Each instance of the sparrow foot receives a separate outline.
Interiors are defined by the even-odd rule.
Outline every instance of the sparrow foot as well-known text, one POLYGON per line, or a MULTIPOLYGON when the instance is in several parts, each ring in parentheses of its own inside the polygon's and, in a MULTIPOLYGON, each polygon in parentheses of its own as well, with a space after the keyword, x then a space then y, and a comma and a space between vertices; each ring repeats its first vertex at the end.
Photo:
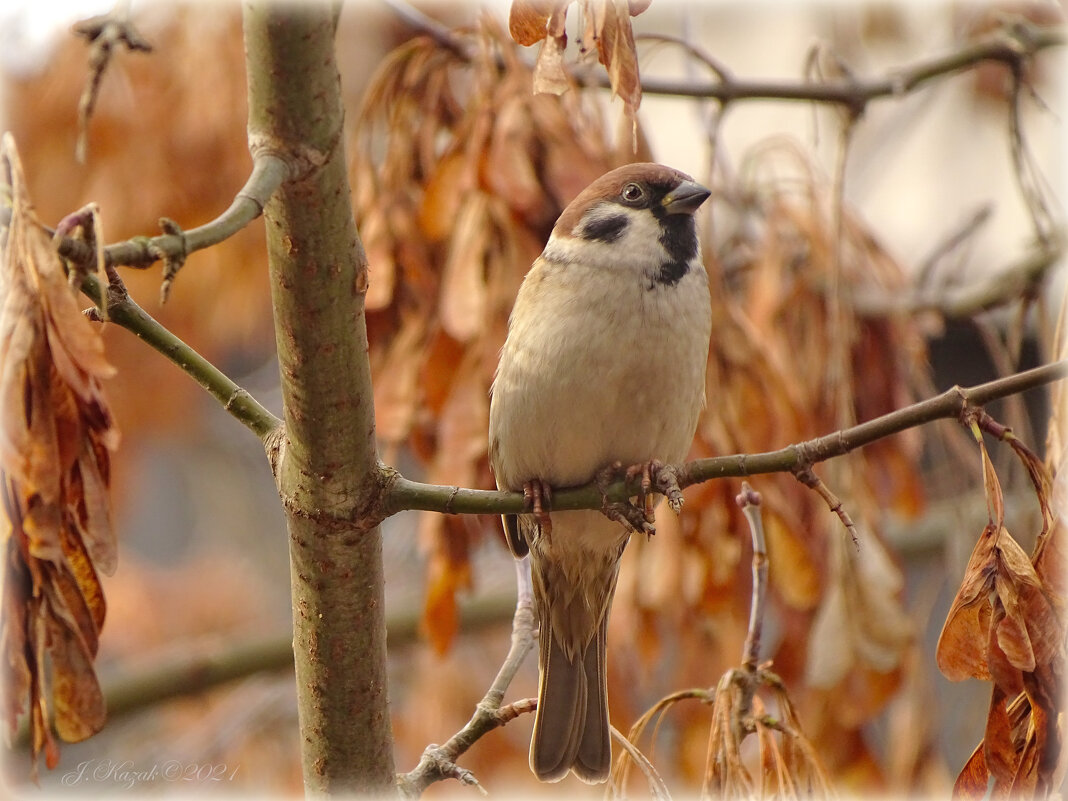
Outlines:
POLYGON ((653 459, 649 464, 649 475, 650 483, 658 493, 662 494, 667 500, 669 506, 676 515, 680 513, 684 503, 681 489, 679 483, 679 473, 677 467, 671 464, 665 464, 653 459))
POLYGON ((666 497, 670 508, 677 514, 681 511, 683 504, 683 497, 678 481, 678 469, 673 465, 664 463, 656 459, 639 463, 626 468, 625 478, 629 486, 637 482, 637 495, 639 504, 645 509, 647 515, 652 516, 657 493, 666 497))
POLYGON ((654 524, 655 520, 651 507, 647 502, 647 492, 639 491, 640 506, 629 501, 610 501, 608 497, 608 486, 622 477, 629 485, 641 475, 643 465, 635 465, 624 469, 622 463, 617 461, 598 471, 595 480, 602 497, 601 512, 610 519, 620 523, 636 532, 651 535, 656 533, 654 524))
POLYGON ((552 524, 549 512, 552 500, 552 491, 549 484, 539 479, 532 479, 524 483, 523 488, 524 501, 532 513, 539 525, 542 535, 547 538, 551 537, 552 524))

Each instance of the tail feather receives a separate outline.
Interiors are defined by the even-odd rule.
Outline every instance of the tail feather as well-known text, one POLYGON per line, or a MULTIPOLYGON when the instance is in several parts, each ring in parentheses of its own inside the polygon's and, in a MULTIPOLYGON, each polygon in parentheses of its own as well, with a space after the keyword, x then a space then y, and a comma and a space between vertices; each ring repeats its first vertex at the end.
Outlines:
POLYGON ((593 784, 608 780, 611 766, 611 748, 607 699, 606 642, 606 619, 601 624, 583 659, 587 688, 586 712, 583 732, 572 769, 582 781, 593 784))
POLYGON ((586 783, 599 783, 608 779, 611 763, 611 754, 606 693, 605 660, 606 620, 602 620, 597 632, 578 659, 570 660, 551 632, 551 626, 543 622, 541 639, 541 680, 539 686, 539 698, 530 751, 530 768, 540 781, 558 782, 571 770, 586 783))

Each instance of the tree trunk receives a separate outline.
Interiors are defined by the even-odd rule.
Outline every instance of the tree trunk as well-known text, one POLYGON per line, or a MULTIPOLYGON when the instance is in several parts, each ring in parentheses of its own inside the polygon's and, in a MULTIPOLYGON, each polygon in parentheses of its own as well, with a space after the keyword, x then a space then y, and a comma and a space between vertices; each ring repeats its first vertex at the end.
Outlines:
POLYGON ((290 541, 295 660, 304 780, 309 795, 376 794, 393 791, 395 779, 388 703, 379 503, 381 483, 374 437, 374 414, 364 315, 368 265, 353 220, 343 144, 343 114, 334 48, 337 8, 323 3, 291 4, 264 2, 245 5, 244 30, 249 89, 249 134, 252 151, 267 148, 287 161, 291 174, 264 209, 277 345, 284 405, 285 439, 275 445, 272 461, 287 520, 290 541))

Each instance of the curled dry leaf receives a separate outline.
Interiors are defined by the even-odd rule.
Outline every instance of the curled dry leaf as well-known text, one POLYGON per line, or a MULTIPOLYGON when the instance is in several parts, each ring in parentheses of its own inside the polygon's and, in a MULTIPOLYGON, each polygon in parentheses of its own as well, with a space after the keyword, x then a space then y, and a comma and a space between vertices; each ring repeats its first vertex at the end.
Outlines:
POLYGON ((111 573, 115 566, 115 545, 110 519, 108 492, 110 455, 119 441, 100 383, 114 371, 104 358, 101 336, 81 313, 62 264, 29 202, 12 138, 4 138, 3 162, 12 182, 12 215, 0 271, 4 302, 0 312, 0 399, 4 413, 0 435, 0 468, 8 527, 4 532, 3 600, 0 640, 7 700, 4 709, 9 732, 15 732, 19 717, 29 710, 34 759, 42 752, 50 769, 58 762, 58 751, 51 728, 67 741, 83 740, 103 727, 106 709, 93 666, 106 609, 98 572, 111 573))
POLYGON ((565 8, 571 0, 513 0, 509 13, 509 32, 514 41, 523 46, 532 46, 546 37, 548 24, 553 13, 565 8))
POLYGON ((976 647, 976 643, 984 643, 987 639, 992 611, 989 596, 993 589, 997 563, 995 544, 1000 528, 991 523, 982 532, 970 557, 961 586, 948 613, 936 650, 936 661, 941 672, 950 680, 961 680, 972 677, 987 681, 990 677, 986 654, 976 647))
MULTIPOLYGON (((649 6, 649 0, 577 0, 584 24, 584 30, 580 46, 581 53, 595 46, 600 64, 605 66, 613 93, 622 99, 627 117, 633 121, 642 97, 637 55, 630 18, 639 14, 649 6)), ((533 91, 560 95, 572 85, 563 59, 567 47, 566 16, 571 0, 513 0, 509 16, 509 33, 518 44, 528 46, 542 42, 535 66, 533 91)))
POLYGON ((584 4, 587 29, 583 44, 591 40, 596 42, 599 60, 606 68, 613 92, 622 99, 628 115, 633 116, 640 105, 642 96, 637 55, 630 18, 630 11, 626 0, 586 0, 584 4))
POLYGON ((810 686, 827 690, 847 686, 864 688, 835 708, 840 723, 858 726, 879 711, 896 688, 895 674, 914 635, 913 627, 899 600, 903 587, 903 577, 878 538, 865 531, 859 551, 843 536, 833 537, 829 543, 834 556, 834 566, 826 592, 811 628, 806 673, 810 686))
POLYGON ((480 193, 471 193, 465 200, 457 217, 442 275, 441 323, 445 331, 459 342, 466 342, 478 335, 486 320, 486 294, 485 265, 491 254, 493 231, 489 215, 487 196, 480 193))
POLYGON ((1054 513, 1051 500, 1052 482, 1046 467, 1007 430, 1002 436, 1022 460, 1038 496, 1042 522, 1033 555, 1029 557, 1001 523, 1003 504, 999 482, 977 427, 973 426, 982 454, 985 486, 992 519, 977 542, 939 640, 936 655, 940 670, 953 681, 972 677, 992 681, 991 701, 984 738, 957 778, 954 794, 967 798, 984 798, 992 788, 994 795, 1046 797, 1059 789, 1068 767, 1064 751, 1063 682, 1066 665, 1066 619, 1063 589, 1064 529, 1061 518, 1054 513))
POLYGON ((571 84, 564 62, 567 39, 565 26, 566 16, 566 4, 555 8, 546 22, 546 34, 535 65, 532 88, 534 93, 544 93, 558 95, 563 94, 571 84))

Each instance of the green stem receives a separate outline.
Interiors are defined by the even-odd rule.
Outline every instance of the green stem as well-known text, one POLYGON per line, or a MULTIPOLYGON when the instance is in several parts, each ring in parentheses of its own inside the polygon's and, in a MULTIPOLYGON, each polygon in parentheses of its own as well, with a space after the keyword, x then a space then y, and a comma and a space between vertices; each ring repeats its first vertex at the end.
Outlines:
MULTIPOLYGON (((260 404, 246 391, 196 351, 143 310, 132 298, 122 292, 122 297, 109 301, 108 314, 110 321, 130 331, 185 372, 221 403, 226 410, 263 441, 280 427, 281 421, 260 404)), ((90 297, 99 300, 99 284, 90 276, 83 288, 90 297)))

